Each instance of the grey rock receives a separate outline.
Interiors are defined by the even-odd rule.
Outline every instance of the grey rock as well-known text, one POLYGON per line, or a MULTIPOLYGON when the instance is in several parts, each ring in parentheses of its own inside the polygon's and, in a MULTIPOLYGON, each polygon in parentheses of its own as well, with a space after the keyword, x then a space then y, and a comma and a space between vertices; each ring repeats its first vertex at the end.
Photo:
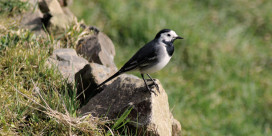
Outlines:
POLYGON ((104 34, 105 33, 99 32, 97 32, 84 37, 78 40, 77 46, 77 50, 76 48, 78 54, 82 54, 89 62, 92 62, 107 66, 108 67, 116 67, 115 62, 114 64, 115 49, 113 44, 109 37, 104 34))
POLYGON ((74 83, 74 79, 75 73, 76 73, 80 70, 87 64, 88 64, 88 61, 81 57, 79 57, 74 49, 70 49, 67 48, 63 49, 58 49, 54 50, 52 56, 51 55, 47 61, 47 64, 49 67, 56 66, 64 78, 67 78, 70 83, 74 83))
POLYGON ((73 2, 73 0, 58 0, 58 1, 62 7, 66 7, 72 4, 73 2))
POLYGON ((46 13, 50 12, 52 15, 57 14, 63 14, 63 12, 59 2, 57 1, 59 0, 39 0, 38 6, 39 4, 39 9, 43 12, 41 13, 46 13))
POLYGON ((128 117, 134 122, 138 122, 138 124, 130 123, 135 128, 139 128, 138 132, 142 133, 146 132, 151 135, 168 136, 172 136, 172 122, 170 110, 169 111, 168 97, 165 91, 159 82, 156 80, 158 84, 160 89, 160 93, 156 96, 152 93, 147 92, 143 81, 137 77, 130 75, 125 74, 121 75, 109 85, 105 87, 103 91, 95 96, 84 106, 79 110, 81 114, 91 114, 98 117, 105 116, 111 119, 115 119, 119 115, 123 113, 128 107, 134 107, 128 117), (145 130, 139 130, 143 128, 145 130))
MULTIPOLYGON (((116 68, 110 68, 103 65, 98 64, 94 63, 90 63, 90 64, 85 65, 85 67, 75 74, 75 78, 77 89, 77 96, 79 96, 78 98, 80 101, 81 105, 85 104, 90 98, 94 96, 102 90, 95 90, 96 87, 101 83, 106 80, 109 76, 113 75, 116 71, 116 68)), ((111 83, 110 81, 109 83, 111 83)))
POLYGON ((74 18, 76 18, 72 11, 67 7, 63 7, 62 9, 64 13, 68 18, 69 16, 69 21, 72 22, 74 18))
POLYGON ((21 28, 25 28, 30 30, 34 32, 35 34, 43 36, 46 36, 46 34, 43 29, 43 23, 42 21, 43 15, 38 8, 35 8, 35 1, 33 0, 29 0, 31 1, 27 1, 31 4, 30 5, 31 10, 21 15, 19 21, 20 19, 20 26, 21 28))
POLYGON ((52 32, 56 35, 63 33, 67 26, 68 26, 74 22, 75 17, 72 13, 68 8, 62 8, 58 0, 39 0, 39 8, 44 15, 48 14, 52 17, 47 19, 50 19, 45 21, 49 22, 47 28, 48 31, 52 33, 52 32))
MULTIPOLYGON (((26 28, 30 30, 39 35, 46 36, 46 32, 44 31, 44 26, 47 30, 46 31, 52 33, 56 36, 61 34, 65 31, 66 27, 73 23, 76 19, 73 13, 66 7, 62 8, 58 0, 37 0, 39 1, 32 0, 27 1, 30 3, 31 9, 30 11, 22 15, 21 19, 21 26, 22 28, 26 28), (39 5, 38 6, 38 7, 35 6, 39 5)), ((65 0, 63 0, 67 2, 69 1, 65 0)), ((21 0, 24 1, 26 0, 21 0)))

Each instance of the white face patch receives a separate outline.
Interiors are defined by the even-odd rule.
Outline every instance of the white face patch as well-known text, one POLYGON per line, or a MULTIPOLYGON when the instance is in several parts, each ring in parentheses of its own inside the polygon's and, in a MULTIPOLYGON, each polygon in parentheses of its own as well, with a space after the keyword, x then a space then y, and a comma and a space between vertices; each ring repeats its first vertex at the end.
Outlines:
POLYGON ((161 34, 160 39, 160 41, 164 41, 163 40, 167 42, 169 42, 176 38, 178 36, 175 32, 171 30, 172 31, 166 32, 161 34))

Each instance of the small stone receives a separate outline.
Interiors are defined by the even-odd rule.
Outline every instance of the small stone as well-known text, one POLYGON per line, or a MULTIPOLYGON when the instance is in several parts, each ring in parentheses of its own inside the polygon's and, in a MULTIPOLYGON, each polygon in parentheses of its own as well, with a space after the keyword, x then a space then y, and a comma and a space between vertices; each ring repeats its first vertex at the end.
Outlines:
POLYGON ((44 15, 48 14, 52 17, 48 18, 50 20, 44 20, 44 22, 49 22, 47 26, 47 31, 51 32, 49 33, 54 33, 54 35, 58 35, 63 33, 65 31, 66 27, 73 23, 75 17, 72 13, 68 8, 62 8, 58 0, 40 0, 39 3, 39 8, 42 12, 44 15))
MULTIPOLYGON (((93 63, 89 63, 91 64, 85 65, 85 67, 75 74, 75 80, 77 84, 77 96, 79 96, 79 98, 81 105, 84 105, 88 100, 94 96, 98 93, 99 93, 99 90, 95 90, 98 85, 104 81, 110 76, 114 74, 116 72, 116 68, 110 68, 99 64, 93 63)), ((110 81, 109 83, 111 83, 110 81)))
POLYGON ((105 35, 105 34, 101 32, 97 32, 97 34, 91 34, 80 39, 77 44, 77 53, 82 55, 90 62, 92 62, 107 66, 108 67, 116 67, 115 62, 114 64, 115 49, 113 44, 109 37, 105 35))
POLYGON ((64 48, 66 49, 58 49, 54 50, 52 56, 50 56, 47 62, 47 64, 50 68, 53 65, 57 67, 60 72, 63 76, 63 77, 68 79, 68 82, 73 83, 74 83, 74 79, 75 73, 76 73, 80 70, 87 64, 88 64, 88 61, 81 57, 79 57, 74 49, 64 48))

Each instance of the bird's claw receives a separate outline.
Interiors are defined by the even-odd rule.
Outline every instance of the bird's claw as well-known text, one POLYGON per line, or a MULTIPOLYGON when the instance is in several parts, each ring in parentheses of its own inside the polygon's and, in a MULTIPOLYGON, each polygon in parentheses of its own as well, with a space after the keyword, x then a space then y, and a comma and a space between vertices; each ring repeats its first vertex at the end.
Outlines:
POLYGON ((156 96, 158 96, 155 91, 151 90, 150 92, 154 94, 156 96))
POLYGON ((160 93, 160 92, 158 84, 155 83, 155 86, 158 92, 160 93))
POLYGON ((147 89, 150 93, 151 95, 152 93, 156 96, 158 96, 155 91, 151 88, 147 86, 147 89))
POLYGON ((160 93, 158 84, 154 82, 148 86, 153 88, 155 86, 158 92, 160 93))

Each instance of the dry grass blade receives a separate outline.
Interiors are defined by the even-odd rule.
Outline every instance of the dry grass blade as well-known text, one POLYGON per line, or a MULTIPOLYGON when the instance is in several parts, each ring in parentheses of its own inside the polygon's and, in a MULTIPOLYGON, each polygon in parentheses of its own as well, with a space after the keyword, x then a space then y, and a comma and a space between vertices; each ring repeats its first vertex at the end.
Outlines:
MULTIPOLYGON (((94 130, 102 132, 104 130, 101 130, 97 127, 103 125, 108 121, 104 120, 104 121, 92 116, 91 114, 87 115, 89 116, 75 117, 70 116, 70 115, 63 100, 62 101, 62 105, 65 111, 65 114, 60 112, 56 110, 53 110, 45 100, 41 94, 40 92, 35 89, 39 97, 46 106, 43 105, 39 103, 34 99, 28 96, 20 91, 14 87, 13 87, 16 91, 24 97, 43 108, 44 110, 38 109, 40 108, 35 108, 35 106, 32 106, 23 102, 21 102, 29 107, 42 112, 46 114, 50 117, 55 118, 58 123, 61 123, 67 126, 68 124, 70 132, 69 131, 70 136, 72 134, 71 129, 74 128, 78 129, 78 130, 91 134, 95 131, 94 130)), ((33 81, 34 87, 35 88, 37 88, 36 84, 33 81)))
POLYGON ((108 129, 110 132, 112 136, 114 136, 114 134, 112 130, 106 125, 105 125, 108 129))

